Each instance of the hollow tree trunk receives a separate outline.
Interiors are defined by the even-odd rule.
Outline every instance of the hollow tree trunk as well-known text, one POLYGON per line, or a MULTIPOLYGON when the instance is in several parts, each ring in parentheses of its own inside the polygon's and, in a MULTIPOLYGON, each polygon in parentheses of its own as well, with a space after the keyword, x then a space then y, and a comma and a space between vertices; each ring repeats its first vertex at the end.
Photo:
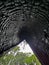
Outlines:
POLYGON ((42 65, 49 65, 49 0, 0 0, 0 54, 14 46, 20 43, 21 41, 25 39, 31 47, 33 50, 35 54, 36 54, 40 61, 41 61, 42 65))

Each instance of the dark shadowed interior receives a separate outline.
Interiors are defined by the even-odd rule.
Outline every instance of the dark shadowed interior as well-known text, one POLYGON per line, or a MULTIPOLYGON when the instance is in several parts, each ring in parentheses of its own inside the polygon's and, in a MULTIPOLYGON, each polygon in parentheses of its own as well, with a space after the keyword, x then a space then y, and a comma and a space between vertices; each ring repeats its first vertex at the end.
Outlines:
POLYGON ((49 65, 49 0, 0 0, 0 54, 2 54, 7 50, 17 45, 22 41, 25 39, 28 43, 36 55, 39 59, 42 64, 43 65, 49 65))

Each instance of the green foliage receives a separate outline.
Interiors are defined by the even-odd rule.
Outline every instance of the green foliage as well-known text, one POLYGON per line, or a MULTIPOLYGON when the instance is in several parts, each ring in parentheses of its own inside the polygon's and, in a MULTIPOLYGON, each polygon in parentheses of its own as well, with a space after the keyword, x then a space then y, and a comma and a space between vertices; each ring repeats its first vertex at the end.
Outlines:
POLYGON ((29 57, 26 57, 25 61, 27 64, 36 63, 36 65, 41 65, 39 61, 35 55, 33 55, 29 57))
POLYGON ((20 50, 19 47, 19 46, 16 47, 12 50, 15 52, 20 50))
POLYGON ((13 55, 13 53, 8 54, 8 53, 4 55, 1 57, 0 58, 0 65, 16 65, 20 64, 21 65, 25 65, 25 63, 29 65, 34 65, 35 62, 36 64, 37 65, 41 65, 37 58, 34 54, 31 56, 26 56, 30 53, 17 52, 17 53, 18 54, 14 55, 16 52, 17 50, 18 52, 19 48, 18 46, 16 47, 11 51, 15 53, 13 55))

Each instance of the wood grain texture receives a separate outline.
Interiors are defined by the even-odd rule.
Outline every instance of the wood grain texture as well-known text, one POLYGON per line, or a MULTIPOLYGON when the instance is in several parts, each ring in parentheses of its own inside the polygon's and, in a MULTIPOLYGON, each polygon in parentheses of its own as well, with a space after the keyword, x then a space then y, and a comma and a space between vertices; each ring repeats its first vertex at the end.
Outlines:
POLYGON ((14 46, 18 44, 25 39, 31 47, 39 59, 43 65, 47 65, 45 64, 49 65, 49 61, 48 63, 49 59, 49 0, 0 0, 0 54, 4 52, 14 46))

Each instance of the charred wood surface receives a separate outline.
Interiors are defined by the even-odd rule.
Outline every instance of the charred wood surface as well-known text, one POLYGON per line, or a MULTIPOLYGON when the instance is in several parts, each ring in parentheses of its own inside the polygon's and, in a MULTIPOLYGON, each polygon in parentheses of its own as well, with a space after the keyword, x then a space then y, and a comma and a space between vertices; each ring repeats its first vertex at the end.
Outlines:
POLYGON ((31 47, 39 59, 43 65, 49 65, 49 0, 0 0, 0 54, 14 46, 18 44, 25 39, 31 47))

